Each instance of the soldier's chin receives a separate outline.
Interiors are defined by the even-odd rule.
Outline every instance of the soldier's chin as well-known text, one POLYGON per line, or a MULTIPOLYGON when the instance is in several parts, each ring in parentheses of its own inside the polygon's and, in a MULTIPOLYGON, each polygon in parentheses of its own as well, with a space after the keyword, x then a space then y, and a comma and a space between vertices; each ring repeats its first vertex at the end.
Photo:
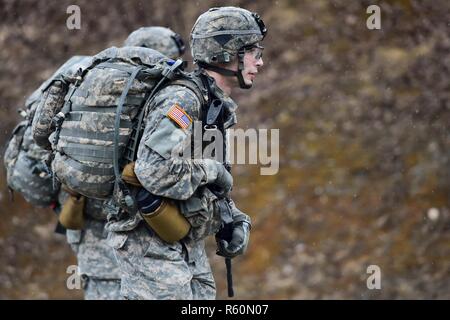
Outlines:
POLYGON ((253 87, 254 81, 254 80, 245 79, 244 81, 246 85, 251 87, 252 85, 253 87))

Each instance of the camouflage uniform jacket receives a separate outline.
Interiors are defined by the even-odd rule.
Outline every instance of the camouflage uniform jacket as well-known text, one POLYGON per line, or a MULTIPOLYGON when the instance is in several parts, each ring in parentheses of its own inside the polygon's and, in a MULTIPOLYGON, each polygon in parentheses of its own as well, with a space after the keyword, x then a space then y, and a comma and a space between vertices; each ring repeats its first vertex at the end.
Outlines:
MULTIPOLYGON (((217 167, 216 160, 210 159, 194 159, 179 156, 187 146, 194 146, 193 121, 201 121, 202 104, 197 94, 185 86, 175 83, 160 90, 155 96, 145 120, 145 129, 139 146, 135 168, 136 175, 143 187, 153 194, 177 200, 182 213, 188 220, 192 227, 190 233, 183 241, 189 252, 189 243, 193 243, 217 232, 221 224, 219 211, 215 203, 217 198, 206 185, 217 178, 217 167), (188 127, 183 128, 170 119, 169 114, 174 106, 182 109, 192 120, 188 127)), ((236 103, 217 86, 212 78, 207 77, 210 89, 224 104, 225 122, 223 127, 228 128, 236 123, 236 103)), ((142 220, 139 214, 119 221, 110 221, 107 228, 111 231, 116 232, 132 231, 142 220)), ((233 213, 235 220, 249 221, 249 217, 243 213, 233 205, 233 213)), ((191 77, 200 77, 195 72, 191 77)), ((206 101, 207 96, 203 95, 206 101)), ((205 94, 204 87, 202 91, 205 94)))

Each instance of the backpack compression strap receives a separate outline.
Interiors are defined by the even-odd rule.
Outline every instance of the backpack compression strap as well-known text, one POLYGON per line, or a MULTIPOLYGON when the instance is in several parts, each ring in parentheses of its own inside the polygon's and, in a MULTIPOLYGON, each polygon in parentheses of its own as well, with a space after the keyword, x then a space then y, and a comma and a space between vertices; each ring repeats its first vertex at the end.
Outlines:
MULTIPOLYGON (((124 103, 127 95, 137 75, 143 68, 143 66, 137 66, 133 71, 131 75, 128 80, 127 84, 120 97, 120 98, 115 117, 114 139, 113 158, 113 164, 115 179, 116 183, 123 193, 124 193, 125 197, 129 196, 129 192, 121 178, 120 174, 119 161, 119 138, 120 120, 124 103)), ((134 205, 131 203, 127 203, 126 201, 126 205, 131 207, 134 205)), ((128 198, 123 200, 130 202, 128 198)))

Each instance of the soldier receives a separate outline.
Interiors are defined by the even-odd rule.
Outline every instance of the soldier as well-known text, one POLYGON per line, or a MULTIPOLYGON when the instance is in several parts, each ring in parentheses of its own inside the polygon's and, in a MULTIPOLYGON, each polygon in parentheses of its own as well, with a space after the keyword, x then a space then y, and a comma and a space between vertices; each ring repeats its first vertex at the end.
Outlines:
MULTIPOLYGON (((78 266, 83 282, 83 286, 86 300, 114 300, 121 299, 120 290, 120 272, 115 258, 113 252, 106 242, 107 235, 105 231, 106 217, 103 211, 103 201, 94 199, 86 198, 84 221, 84 226, 83 230, 67 230, 67 239, 77 256, 78 266)), ((164 54, 170 58, 176 59, 184 53, 185 48, 182 39, 178 34, 167 28, 161 27, 143 27, 131 33, 124 43, 124 46, 131 46, 152 48, 164 54)), ((60 203, 65 203, 68 195, 64 192, 60 193, 60 203)))
POLYGON ((240 211, 228 197, 233 183, 232 177, 223 161, 179 157, 194 139, 193 121, 201 120, 206 129, 218 128, 222 133, 236 122, 236 104, 229 96, 232 89, 238 87, 247 89, 251 87, 258 71, 263 64, 261 43, 266 33, 266 28, 258 15, 241 8, 231 7, 212 8, 200 16, 191 31, 191 48, 194 61, 198 67, 190 76, 191 82, 173 82, 156 93, 150 105, 142 138, 140 142, 134 171, 139 181, 150 196, 142 198, 138 192, 137 199, 142 214, 110 215, 106 229, 110 231, 108 239, 115 252, 122 273, 121 292, 125 299, 214 299, 216 294, 215 284, 204 246, 204 237, 218 233, 224 226, 223 215, 227 206, 232 218, 226 226, 231 226, 228 239, 218 236, 218 254, 230 258, 244 253, 248 244, 251 223, 249 216, 240 211), (152 204, 155 198, 175 200, 182 214, 188 221, 191 227, 189 233, 179 241, 164 241, 151 226, 151 219, 147 219, 142 213, 146 207, 158 208, 152 204), (213 105, 221 106, 216 114, 210 111, 213 105))
POLYGON ((142 27, 132 32, 128 37, 124 43, 124 46, 131 46, 144 47, 154 49, 162 53, 166 56, 172 59, 176 59, 183 55, 185 48, 184 42, 179 34, 176 33, 168 28, 155 26, 153 27, 142 27))
MULTIPOLYGON (((118 267, 112 251, 106 243, 106 235, 104 228, 106 221, 106 217, 103 213, 103 201, 95 199, 86 199, 83 208, 84 223, 83 230, 66 230, 67 240, 77 256, 79 271, 81 275, 86 299, 120 299, 120 276, 118 267)), ((49 155, 50 151, 40 147, 32 140, 31 123, 43 89, 57 76, 64 71, 81 68, 92 59, 87 56, 75 56, 68 61, 27 100, 27 109, 28 124, 23 124, 26 128, 20 136, 16 134, 11 141, 5 154, 5 163, 8 174, 8 183, 11 187, 24 194, 26 200, 35 205, 48 206, 55 200, 55 192, 51 189, 52 181, 47 176, 46 170, 41 170, 43 162, 49 155), (24 149, 24 157, 20 156, 19 149, 24 149), (36 173, 38 168, 42 174, 36 173)), ((152 48, 157 50, 171 58, 177 58, 183 54, 185 48, 181 37, 170 29, 161 27, 143 27, 131 33, 125 42, 123 46, 136 46, 152 48)), ((65 204, 69 196, 66 192, 60 191, 58 197, 58 203, 65 204)), ((38 144, 45 147, 50 147, 48 139, 43 139, 38 144)))

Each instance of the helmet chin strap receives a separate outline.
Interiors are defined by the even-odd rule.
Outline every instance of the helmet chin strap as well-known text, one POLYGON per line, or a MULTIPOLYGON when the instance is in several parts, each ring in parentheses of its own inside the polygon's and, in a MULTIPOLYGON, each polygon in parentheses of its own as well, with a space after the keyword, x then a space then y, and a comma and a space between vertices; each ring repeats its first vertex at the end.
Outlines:
POLYGON ((213 71, 218 73, 224 76, 230 77, 234 76, 237 77, 239 84, 240 88, 245 89, 250 89, 252 86, 252 84, 249 85, 245 83, 242 73, 244 69, 244 59, 245 51, 244 49, 240 49, 237 54, 238 58, 238 70, 236 71, 231 70, 216 66, 200 61, 196 62, 200 67, 204 69, 213 71))
POLYGON ((245 83, 242 73, 242 72, 244 69, 244 63, 245 49, 241 48, 238 52, 238 68, 237 77, 239 82, 240 88, 245 89, 250 89, 252 86, 252 84, 249 85, 245 83))

